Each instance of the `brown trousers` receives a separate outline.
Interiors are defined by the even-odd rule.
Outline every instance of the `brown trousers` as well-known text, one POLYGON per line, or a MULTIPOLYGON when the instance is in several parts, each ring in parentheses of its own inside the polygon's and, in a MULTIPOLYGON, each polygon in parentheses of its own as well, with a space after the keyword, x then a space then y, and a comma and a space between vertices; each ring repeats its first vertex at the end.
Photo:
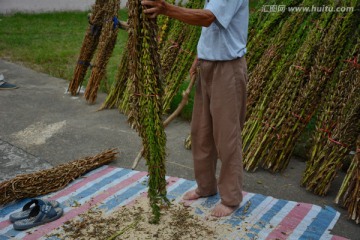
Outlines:
POLYGON ((245 56, 231 61, 211 61, 199 60, 199 78, 196 84, 196 88, 191 129, 192 147, 192 151, 194 163, 195 177, 198 186, 197 193, 202 196, 209 196, 217 193, 218 188, 221 198, 222 204, 229 206, 238 206, 242 200, 243 169, 242 156, 242 146, 241 131, 245 122, 246 104, 247 66, 245 56), (221 161, 221 168, 218 183, 216 180, 216 165, 218 157, 221 161))

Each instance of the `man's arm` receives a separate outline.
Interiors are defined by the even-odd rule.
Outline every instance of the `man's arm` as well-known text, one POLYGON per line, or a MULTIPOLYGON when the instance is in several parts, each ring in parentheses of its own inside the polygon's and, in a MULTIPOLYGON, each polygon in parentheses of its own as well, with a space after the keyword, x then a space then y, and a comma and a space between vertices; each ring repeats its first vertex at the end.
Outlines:
POLYGON ((153 0, 155 1, 147 0, 143 0, 141 5, 148 7, 148 9, 144 10, 144 13, 148 14, 150 18, 154 18, 160 14, 165 15, 169 17, 174 18, 188 24, 207 27, 211 25, 215 20, 215 15, 211 11, 204 9, 190 9, 181 7, 174 5, 168 3, 163 0, 153 0))

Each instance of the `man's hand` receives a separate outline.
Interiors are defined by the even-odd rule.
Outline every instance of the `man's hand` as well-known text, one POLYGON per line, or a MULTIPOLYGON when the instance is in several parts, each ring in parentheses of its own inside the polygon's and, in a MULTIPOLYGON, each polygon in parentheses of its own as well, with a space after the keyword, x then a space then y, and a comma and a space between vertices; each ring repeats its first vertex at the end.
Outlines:
POLYGON ((165 1, 163 0, 152 0, 154 1, 148 0, 144 0, 140 3, 144 6, 147 7, 144 11, 144 13, 148 14, 148 17, 151 18, 155 18, 159 15, 161 14, 166 15, 167 9, 167 5, 165 1))

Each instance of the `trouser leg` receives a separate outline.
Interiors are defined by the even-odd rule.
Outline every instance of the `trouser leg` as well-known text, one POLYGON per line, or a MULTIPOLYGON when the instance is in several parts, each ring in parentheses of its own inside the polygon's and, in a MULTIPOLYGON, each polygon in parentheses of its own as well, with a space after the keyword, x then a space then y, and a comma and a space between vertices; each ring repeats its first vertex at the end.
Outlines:
POLYGON ((242 200, 243 178, 242 146, 241 131, 245 122, 246 106, 246 95, 247 73, 246 61, 244 57, 239 59, 227 62, 222 62, 218 63, 214 70, 214 76, 212 84, 212 88, 210 110, 212 115, 214 140, 218 150, 218 154, 222 164, 220 174, 218 181, 218 186, 222 203, 228 206, 236 206, 240 204, 242 200))
POLYGON ((210 97, 208 93, 209 88, 208 84, 205 80, 211 72, 203 71, 200 65, 199 76, 195 85, 196 89, 194 100, 191 130, 192 151, 193 157, 195 178, 198 186, 197 193, 202 196, 208 196, 217 193, 216 172, 216 167, 217 155, 215 143, 213 137, 212 121, 210 111, 210 97))
POLYGON ((192 127, 192 145, 194 162, 195 176, 198 186, 199 194, 205 196, 216 191, 216 182, 215 178, 216 164, 217 157, 219 157, 222 163, 218 184, 222 202, 224 205, 235 206, 239 205, 242 200, 243 169, 242 158, 241 130, 243 127, 245 119, 247 71, 245 57, 231 61, 221 62, 201 61, 200 68, 200 80, 196 89, 192 127))

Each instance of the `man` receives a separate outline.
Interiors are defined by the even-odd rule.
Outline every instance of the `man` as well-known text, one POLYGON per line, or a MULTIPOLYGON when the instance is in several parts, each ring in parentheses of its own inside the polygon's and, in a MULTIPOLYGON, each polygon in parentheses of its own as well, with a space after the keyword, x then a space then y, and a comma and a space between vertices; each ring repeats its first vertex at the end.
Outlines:
POLYGON ((205 9, 189 9, 169 4, 162 0, 143 0, 142 5, 146 7, 145 13, 151 18, 161 14, 171 17, 189 24, 203 26, 197 49, 197 56, 190 71, 191 75, 195 74, 197 66, 200 72, 200 78, 197 82, 191 131, 195 178, 197 182, 197 189, 188 192, 184 195, 183 200, 192 200, 213 195, 219 190, 221 201, 212 211, 211 215, 217 217, 228 216, 236 210, 242 201, 242 180, 243 174, 241 132, 245 120, 246 98, 247 70, 245 58, 249 17, 248 0, 206 0, 205 9), (222 163, 218 183, 216 180, 216 165, 218 157, 222 163))

